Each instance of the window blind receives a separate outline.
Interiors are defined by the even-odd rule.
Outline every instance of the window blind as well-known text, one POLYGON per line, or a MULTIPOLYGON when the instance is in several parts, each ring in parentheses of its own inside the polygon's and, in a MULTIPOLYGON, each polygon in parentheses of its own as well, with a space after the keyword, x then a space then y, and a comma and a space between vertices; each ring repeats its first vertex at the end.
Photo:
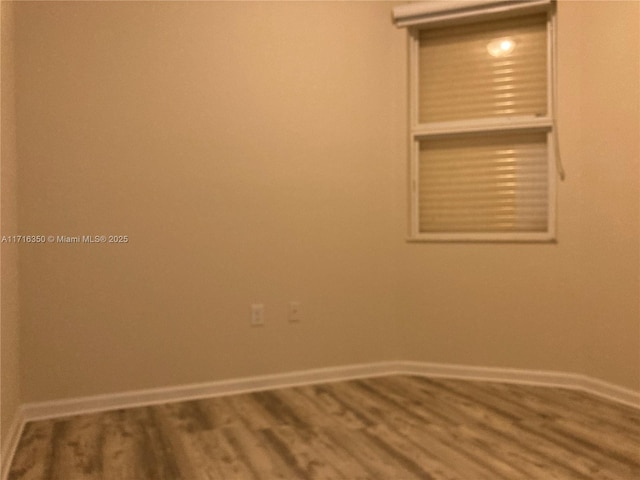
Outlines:
POLYGON ((425 123, 513 116, 546 116, 547 110, 547 14, 537 14, 520 17, 467 24, 425 29, 419 31, 418 67, 420 72, 418 80, 418 123, 425 123))
POLYGON ((394 8, 395 25, 410 27, 411 203, 411 240, 432 241, 547 241, 555 239, 556 189, 554 165, 558 147, 554 117, 555 5, 554 0, 468 0, 443 2, 434 0, 403 5, 394 8))
POLYGON ((479 135, 457 135, 424 139, 419 142, 418 183, 419 233, 510 232, 545 232, 547 228, 548 202, 548 161, 547 134, 543 132, 479 135))

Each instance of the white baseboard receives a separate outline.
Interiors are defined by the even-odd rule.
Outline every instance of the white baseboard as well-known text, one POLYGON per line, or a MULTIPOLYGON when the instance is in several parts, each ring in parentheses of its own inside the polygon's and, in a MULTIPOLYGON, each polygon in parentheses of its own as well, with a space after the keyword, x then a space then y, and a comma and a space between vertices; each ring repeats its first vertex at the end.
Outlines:
POLYGON ((6 443, 3 446, 0 456, 0 479, 5 480, 8 478, 9 470, 10 465, 18 445, 24 426, 26 422, 22 408, 19 408, 8 430, 6 443))
POLYGON ((632 407, 640 409, 640 392, 618 386, 601 380, 586 376, 582 376, 581 379, 582 384, 578 388, 586 392, 606 398, 615 402, 625 404, 632 407))
POLYGON ((22 411, 26 420, 39 420, 102 411, 242 393, 294 386, 395 374, 402 374, 526 384, 545 386, 554 386, 585 391, 624 404, 640 408, 640 393, 583 375, 562 372, 471 366, 435 363, 400 361, 385 362, 332 367, 202 383, 84 397, 55 401, 31 403, 24 405, 22 411))
POLYGON ((56 401, 29 403, 23 406, 25 415, 28 420, 41 420, 102 411, 136 407, 173 402, 266 390, 286 387, 385 375, 397 372, 394 368, 395 362, 360 364, 291 372, 185 385, 75 398, 56 401))
POLYGON ((587 376, 572 373, 505 368, 483 367, 447 364, 404 361, 383 362, 332 367, 186 385, 83 397, 56 401, 30 403, 23 405, 10 429, 10 437, 2 456, 2 480, 6 479, 8 469, 25 422, 95 412, 211 397, 279 388, 398 374, 537 385, 542 386, 552 386, 580 390, 640 409, 640 392, 628 389, 587 376))
POLYGON ((535 385, 549 387, 558 387, 579 390, 636 408, 640 409, 640 392, 622 387, 585 375, 563 372, 505 368, 483 367, 449 364, 414 362, 399 362, 401 366, 401 373, 418 375, 428 377, 455 378, 468 380, 491 381, 506 383, 535 385))

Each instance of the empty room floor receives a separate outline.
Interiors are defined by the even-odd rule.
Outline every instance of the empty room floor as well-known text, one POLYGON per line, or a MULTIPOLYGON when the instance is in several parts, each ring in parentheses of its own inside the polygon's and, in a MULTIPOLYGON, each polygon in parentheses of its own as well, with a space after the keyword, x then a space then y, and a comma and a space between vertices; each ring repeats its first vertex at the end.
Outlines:
POLYGON ((267 391, 127 409, 27 423, 9 473, 9 480, 126 480, 355 479, 510 480, 524 479, 549 480, 640 480, 640 410, 577 391, 567 389, 409 376, 389 376, 267 391))

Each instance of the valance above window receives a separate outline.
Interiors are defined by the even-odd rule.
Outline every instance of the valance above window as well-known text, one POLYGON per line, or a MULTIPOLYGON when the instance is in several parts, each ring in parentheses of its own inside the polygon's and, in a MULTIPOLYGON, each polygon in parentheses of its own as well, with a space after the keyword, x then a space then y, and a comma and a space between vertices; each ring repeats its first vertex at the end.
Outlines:
POLYGON ((458 1, 432 0, 433 1, 417 2, 399 6, 393 9, 393 16, 395 24, 400 27, 450 22, 461 22, 467 20, 476 21, 482 16, 503 17, 548 11, 555 0, 462 0, 458 1))

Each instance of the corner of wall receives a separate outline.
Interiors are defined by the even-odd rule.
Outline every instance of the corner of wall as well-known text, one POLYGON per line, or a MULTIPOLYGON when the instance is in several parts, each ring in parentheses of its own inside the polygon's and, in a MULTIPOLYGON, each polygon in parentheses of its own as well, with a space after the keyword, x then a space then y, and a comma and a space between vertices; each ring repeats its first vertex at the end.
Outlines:
MULTIPOLYGON (((4 462, 19 433, 21 424, 20 413, 19 337, 18 298, 18 248, 16 244, 2 243, 0 258, 0 367, 1 377, 0 400, 0 446, 4 462)), ((0 222, 2 235, 17 235, 17 193, 16 189, 17 157, 15 93, 15 67, 14 43, 15 3, 4 0, 0 3, 1 22, 0 31, 2 49, 0 55, 2 72, 0 102, 1 106, 0 141, 0 222)))

